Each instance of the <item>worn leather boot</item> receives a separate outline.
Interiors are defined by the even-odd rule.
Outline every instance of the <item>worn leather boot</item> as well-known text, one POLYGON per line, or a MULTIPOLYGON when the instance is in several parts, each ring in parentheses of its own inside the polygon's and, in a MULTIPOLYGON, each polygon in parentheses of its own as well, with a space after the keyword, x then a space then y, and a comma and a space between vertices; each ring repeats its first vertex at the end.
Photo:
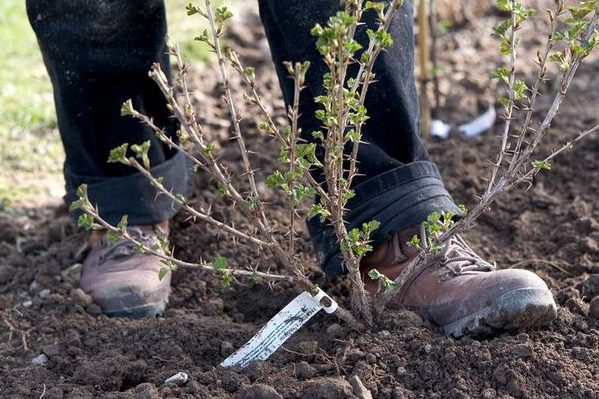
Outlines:
MULTIPOLYGON (((167 304, 170 291, 171 274, 169 271, 160 281, 159 272, 163 265, 157 256, 141 254, 137 251, 134 244, 125 240, 119 240, 113 243, 108 243, 105 233, 94 232, 90 240, 91 249, 83 264, 80 287, 89 294, 107 316, 133 318, 154 317, 163 313, 167 304)), ((135 226, 128 227, 128 233, 149 247, 157 245, 159 234, 166 238, 168 234, 168 221, 157 225, 135 226)))
MULTIPOLYGON (((530 271, 515 269, 495 270, 494 266, 485 261, 475 254, 459 236, 451 241, 440 265, 425 267, 414 271, 400 289, 392 305, 406 306, 423 314, 433 322, 441 327, 445 335, 459 337, 466 334, 473 335, 486 335, 502 330, 516 329, 548 324, 556 318, 556 304, 550 291, 542 279, 530 271)), ((395 234, 390 240, 377 248, 363 260, 361 269, 363 273, 367 290, 373 295, 378 289, 378 283, 367 277, 368 271, 374 268, 391 279, 396 278, 418 254, 417 250, 406 244, 418 231, 418 226, 395 234)))

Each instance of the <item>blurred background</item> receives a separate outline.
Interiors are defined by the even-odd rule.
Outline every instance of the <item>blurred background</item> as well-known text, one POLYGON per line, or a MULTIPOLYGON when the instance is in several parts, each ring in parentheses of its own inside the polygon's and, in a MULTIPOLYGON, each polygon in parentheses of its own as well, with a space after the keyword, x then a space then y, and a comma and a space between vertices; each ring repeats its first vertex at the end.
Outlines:
MULTIPOLYGON (((30 208, 44 204, 59 203, 64 193, 62 170, 63 151, 57 129, 51 85, 40 54, 35 36, 28 22, 24 0, 1 0, 0 5, 0 86, 0 212, 5 212, 12 208, 30 208)), ((185 10, 186 0, 166 0, 170 37, 181 46, 186 58, 199 64, 209 61, 210 55, 205 46, 194 45, 193 38, 203 29, 200 18, 187 18, 185 10)))

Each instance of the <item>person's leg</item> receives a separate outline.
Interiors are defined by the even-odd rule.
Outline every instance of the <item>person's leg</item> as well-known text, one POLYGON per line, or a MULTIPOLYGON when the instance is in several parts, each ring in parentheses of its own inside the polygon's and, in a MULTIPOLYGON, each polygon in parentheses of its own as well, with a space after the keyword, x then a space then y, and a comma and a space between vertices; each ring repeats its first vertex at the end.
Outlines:
MULTIPOLYGON (((377 220, 382 224, 373 237, 374 251, 363 260, 361 267, 364 274, 374 267, 390 278, 397 277, 419 253, 406 242, 419 231, 417 227, 430 213, 448 210, 460 213, 444 187, 436 167, 428 158, 418 131, 418 104, 413 74, 413 39, 412 32, 413 14, 410 2, 406 1, 397 18, 392 22, 390 31, 395 43, 375 64, 376 81, 369 90, 366 105, 370 119, 365 124, 363 141, 358 154, 360 178, 355 181, 356 196, 348 203, 347 221, 350 229, 370 220, 377 220)), ((428 267, 413 273, 399 291, 398 303, 419 310, 440 326, 446 334, 457 336, 467 333, 487 333, 497 329, 509 329, 549 323, 556 317, 556 306, 551 293, 542 279, 529 271, 508 269, 499 271, 479 257, 459 238, 448 243, 446 256, 437 267, 428 267)), ((340 8, 338 1, 314 0, 260 0, 261 14, 286 103, 291 103, 293 88, 282 61, 311 61, 301 105, 301 125, 303 138, 311 141, 311 132, 319 129, 320 124, 313 114, 316 109, 313 98, 323 93, 322 80, 326 68, 315 47, 315 39, 310 36, 310 29, 317 23, 323 23, 340 8)), ((311 219, 308 224, 319 261, 328 275, 335 276, 344 272, 339 246, 331 227, 311 219)), ((367 39, 364 33, 367 26, 373 26, 374 21, 370 18, 358 33, 358 41, 366 48, 367 39)), ((366 279, 366 287, 373 294, 377 289, 377 283, 366 279)))
POLYGON ((110 150, 123 143, 138 144, 147 140, 151 141, 150 160, 156 174, 165 177, 164 184, 183 194, 188 186, 184 157, 167 148, 155 136, 151 130, 132 118, 121 115, 121 104, 131 98, 136 109, 152 117, 159 126, 165 127, 168 134, 174 137, 177 127, 166 107, 165 99, 147 74, 153 62, 159 62, 166 74, 170 73, 169 61, 165 46, 166 24, 163 0, 137 0, 131 1, 109 0, 96 1, 76 0, 27 0, 27 9, 31 24, 37 36, 44 60, 53 85, 58 124, 66 155, 64 170, 68 204, 76 199, 75 190, 83 183, 87 184, 91 203, 97 204, 102 216, 112 223, 117 223, 124 214, 129 215, 129 223, 135 225, 156 223, 166 220, 176 212, 171 203, 163 196, 156 198, 154 189, 145 178, 128 166, 107 162, 110 150))
MULTIPOLYGON (((53 86, 59 129, 66 153, 64 169, 68 203, 77 199, 75 192, 79 185, 87 184, 90 201, 97 206, 102 217, 112 224, 117 224, 123 215, 128 215, 129 234, 151 247, 157 244, 158 236, 168 234, 168 220, 177 210, 165 196, 156 196, 156 191, 146 178, 130 167, 107 162, 111 150, 123 143, 138 144, 149 140, 151 144, 149 155, 154 176, 163 178, 163 185, 177 193, 186 194, 188 184, 186 160, 184 156, 163 145, 149 129, 133 118, 121 115, 121 105, 130 98, 137 110, 149 116, 172 137, 176 138, 177 125, 167 109, 165 100, 148 73, 153 63, 159 62, 166 75, 170 74, 169 60, 165 46, 166 24, 163 0, 98 0, 27 0, 27 9, 31 24, 36 34, 53 86)), ((163 266, 158 257, 139 254, 131 243, 124 240, 111 241, 101 232, 95 232, 90 239, 90 251, 83 264, 81 286, 109 315, 138 317, 156 315, 164 310, 170 289, 170 273, 159 280, 159 271, 163 266)))
MULTIPOLYGON (((412 30, 413 12, 410 2, 406 2, 389 30, 395 40, 393 47, 382 53, 375 66, 377 81, 370 86, 366 102, 369 118, 363 129, 363 141, 358 154, 360 176, 355 179, 355 196, 348 204, 347 220, 351 229, 371 220, 378 220, 382 224, 373 234, 373 245, 378 245, 388 240, 393 233, 423 221, 431 212, 447 210, 458 214, 459 210, 446 190, 436 167, 429 159, 419 132, 419 109, 413 71, 414 42, 412 30)), ((286 104, 292 103, 293 83, 282 61, 310 61, 306 87, 302 92, 300 125, 303 139, 312 140, 311 132, 320 129, 320 121, 314 116, 317 105, 313 102, 314 97, 323 93, 322 78, 327 69, 309 31, 316 23, 325 24, 328 18, 340 9, 339 1, 313 0, 309 1, 295 0, 288 1, 260 0, 260 11, 286 104)), ((332 229, 314 218, 308 224, 319 260, 327 274, 334 276, 344 272, 338 245, 332 229)), ((358 30, 358 40, 367 48, 366 29, 376 24, 373 13, 366 13, 366 24, 358 30)))

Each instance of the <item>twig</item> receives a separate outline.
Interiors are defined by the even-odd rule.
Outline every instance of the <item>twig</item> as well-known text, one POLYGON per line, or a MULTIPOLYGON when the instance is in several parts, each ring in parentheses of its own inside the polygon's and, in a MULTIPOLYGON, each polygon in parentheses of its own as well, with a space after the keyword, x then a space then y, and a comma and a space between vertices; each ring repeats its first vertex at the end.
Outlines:
MULTIPOLYGON (((581 63, 597 43, 592 44, 590 40, 595 33, 599 18, 599 4, 596 5, 581 34, 580 41, 583 53, 577 52, 563 72, 558 92, 554 96, 551 106, 537 129, 530 129, 531 116, 537 99, 540 85, 545 75, 545 66, 554 43, 557 16, 561 14, 561 2, 558 2, 557 15, 550 14, 551 26, 544 53, 538 57, 539 69, 536 82, 533 87, 526 118, 515 136, 517 151, 512 152, 512 157, 509 161, 509 169, 500 172, 510 139, 510 129, 515 98, 515 68, 516 52, 515 48, 516 38, 515 31, 517 27, 514 10, 516 2, 512 0, 510 4, 512 8, 510 38, 510 71, 508 81, 509 100, 507 105, 506 118, 498 160, 494 165, 488 186, 475 206, 464 216, 435 239, 435 244, 445 251, 450 240, 459 234, 471 228, 481 215, 488 210, 497 197, 521 182, 529 182, 541 169, 550 167, 549 161, 587 136, 599 130, 599 124, 578 134, 576 138, 556 150, 539 162, 540 166, 533 165, 532 169, 526 170, 531 157, 548 130, 563 101, 572 81, 574 75, 581 63), (523 150, 519 149, 527 140, 531 140, 523 150), (523 138, 531 131, 530 137, 523 138)), ((423 255, 412 261, 396 280, 397 287, 381 294, 376 301, 376 306, 380 309, 398 292, 398 288, 414 273, 424 267, 430 267, 440 260, 437 256, 431 256, 429 250, 424 248, 423 255)), ((421 239, 423 244, 427 243, 425 239, 421 239)))
POLYGON ((26 352, 29 350, 27 342, 27 332, 22 330, 20 330, 15 327, 14 327, 4 316, 3 321, 8 328, 9 330, 9 336, 7 341, 10 343, 12 339, 14 332, 18 332, 20 335, 21 339, 21 343, 24 351, 26 352))
POLYGON ((533 258, 531 259, 523 259, 511 265, 510 267, 515 269, 525 265, 528 265, 537 263, 547 265, 552 267, 566 274, 572 275, 572 272, 569 271, 558 265, 557 262, 547 260, 545 259, 533 258))
POLYGON ((44 397, 46 393, 46 384, 43 384, 43 389, 41 395, 40 394, 39 399, 45 398, 44 397))
MULTIPOLYGON (((247 147, 241 132, 240 124, 241 118, 238 114, 234 99, 231 90, 225 59, 222 53, 220 42, 220 37, 221 33, 217 30, 214 17, 212 13, 211 0, 205 0, 207 18, 209 23, 213 38, 214 50, 217 56, 219 68, 225 94, 226 102, 228 106, 236 138, 237 143, 239 147, 242 158, 244 170, 250 186, 252 195, 258 207, 261 208, 262 204, 259 199, 260 198, 255 180, 254 173, 249 160, 247 147)), ((262 223, 267 226, 266 216, 261 209, 262 223)))
POLYGON ((296 201, 293 195, 295 187, 296 153, 297 143, 299 136, 299 128, 298 124, 299 116, 299 109, 300 91, 302 90, 303 82, 303 78, 301 72, 301 64, 298 63, 288 68, 293 69, 294 89, 293 103, 290 112, 289 118, 291 121, 291 135, 289 140, 290 144, 288 148, 289 152, 289 176, 290 174, 289 189, 291 193, 289 197, 289 210, 290 220, 289 243, 289 252, 293 257, 295 254, 295 249, 294 245, 295 241, 295 237, 296 201))
POLYGON ((165 188, 163 184, 159 181, 133 157, 129 157, 130 164, 149 180, 160 193, 165 195, 184 209, 193 216, 201 220, 209 223, 230 233, 253 243, 261 247, 270 247, 272 244, 250 235, 239 230, 234 227, 215 219, 202 210, 198 210, 192 207, 183 199, 165 188))
POLYGON ((498 172, 502 165, 504 157, 507 147, 510 128, 513 118, 513 112, 515 105, 515 92, 514 88, 516 72, 517 46, 517 35, 516 37, 517 24, 515 8, 516 0, 511 0, 511 18, 509 52, 510 60, 508 66, 510 67, 510 71, 508 81, 508 103, 505 112, 504 118, 505 120, 502 134, 501 145, 496 163, 494 164, 487 188, 487 191, 491 190, 495 181, 498 172))
MULTIPOLYGON (((567 150, 571 149, 581 140, 588 135, 599 131, 599 123, 592 128, 578 134, 573 140, 568 142, 558 149, 553 152, 548 156, 544 158, 541 162, 543 163, 547 163, 549 162, 558 155, 567 150)), ((509 187, 515 186, 522 182, 528 181, 534 176, 540 172, 541 169, 533 168, 517 179, 512 183, 511 183, 509 187)))
POLYGON ((294 276, 266 273, 255 270, 245 270, 225 268, 216 268, 210 263, 205 262, 197 263, 193 263, 182 261, 172 256, 167 254, 161 250, 149 247, 129 234, 128 230, 122 230, 112 225, 100 216, 99 212, 90 205, 82 208, 84 212, 94 217, 101 227, 107 230, 117 234, 122 238, 132 243, 144 253, 153 255, 171 263, 177 266, 194 268, 198 268, 210 271, 224 274, 228 273, 232 275, 251 276, 259 277, 272 280, 280 280, 293 281, 296 279, 294 276))

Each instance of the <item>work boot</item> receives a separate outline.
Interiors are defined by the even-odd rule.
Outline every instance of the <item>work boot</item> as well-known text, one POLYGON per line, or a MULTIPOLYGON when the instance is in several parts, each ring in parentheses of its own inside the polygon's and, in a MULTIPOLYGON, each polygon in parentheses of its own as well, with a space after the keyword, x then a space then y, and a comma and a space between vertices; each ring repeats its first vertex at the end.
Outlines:
MULTIPOLYGON (((141 254, 137 251, 135 244, 123 239, 119 239, 115 242, 109 242, 105 233, 101 232, 94 232, 90 240, 91 249, 83 264, 80 287, 89 294, 107 316, 133 318, 154 317, 163 313, 167 304, 170 291, 171 274, 170 270, 161 280, 158 273, 163 266, 158 256, 141 254)), ((153 247, 158 243, 159 235, 165 238, 168 236, 168 222, 155 225, 133 226, 127 228, 128 233, 138 241, 149 247, 153 247)))
MULTIPOLYGON (((408 307, 423 314, 440 327, 445 335, 457 337, 464 335, 486 335, 502 330, 525 328, 548 324, 557 317, 556 304, 550 291, 542 279, 530 271, 515 269, 496 270, 494 266, 480 258, 459 236, 449 241, 447 249, 440 262, 415 270, 401 287, 392 304, 408 307)), ((416 227, 394 234, 390 240, 378 247, 363 260, 361 268, 364 275, 367 290, 373 295, 378 289, 378 282, 367 278, 368 271, 374 268, 391 279, 395 278, 419 255, 418 250, 406 244, 420 228, 416 227)))

